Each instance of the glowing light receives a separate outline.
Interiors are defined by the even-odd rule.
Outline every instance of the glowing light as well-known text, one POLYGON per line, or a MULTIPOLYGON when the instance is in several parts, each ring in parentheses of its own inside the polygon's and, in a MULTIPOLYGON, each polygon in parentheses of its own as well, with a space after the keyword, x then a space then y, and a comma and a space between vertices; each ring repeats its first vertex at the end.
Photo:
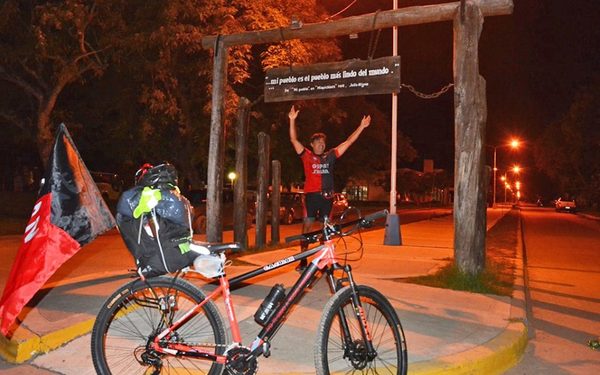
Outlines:
POLYGON ((233 187, 236 177, 237 179, 237 174, 233 171, 231 172, 229 172, 229 174, 227 176, 231 183, 232 188, 233 187))

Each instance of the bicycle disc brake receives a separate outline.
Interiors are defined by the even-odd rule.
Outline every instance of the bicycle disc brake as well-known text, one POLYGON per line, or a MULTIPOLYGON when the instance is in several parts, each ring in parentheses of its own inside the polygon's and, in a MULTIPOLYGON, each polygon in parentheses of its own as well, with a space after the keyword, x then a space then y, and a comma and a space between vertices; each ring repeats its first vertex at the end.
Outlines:
POLYGON ((230 375, 256 375, 258 368, 257 359, 253 356, 250 355, 251 351, 248 347, 237 346, 227 350, 226 354, 227 358, 225 368, 225 374, 230 375))
POLYGON ((354 368, 360 370, 364 369, 368 364, 374 360, 377 355, 376 353, 370 353, 367 348, 363 340, 355 340, 347 345, 346 346, 344 352, 344 358, 347 358, 351 363, 354 368))

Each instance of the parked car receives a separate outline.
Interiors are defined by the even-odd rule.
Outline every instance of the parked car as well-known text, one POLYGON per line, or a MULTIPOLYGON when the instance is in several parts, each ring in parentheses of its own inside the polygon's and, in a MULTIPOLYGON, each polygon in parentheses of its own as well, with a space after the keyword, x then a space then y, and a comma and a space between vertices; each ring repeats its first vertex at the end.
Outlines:
POLYGON ((114 173, 102 172, 90 172, 91 175, 99 189, 101 194, 105 201, 117 201, 120 197, 123 190, 123 181, 118 174, 114 173))
MULTIPOLYGON (((302 219, 304 214, 304 208, 303 204, 304 198, 303 193, 299 192, 282 192, 280 200, 280 210, 279 214, 280 222, 287 225, 291 224, 296 221, 302 219)), ((339 217, 348 207, 348 202, 344 194, 338 193, 334 193, 333 200, 332 212, 331 214, 333 218, 339 217)), ((271 215, 269 210, 268 215, 271 215)))
MULTIPOLYGON (((193 208, 192 227, 195 234, 202 234, 206 232, 206 201, 207 193, 206 189, 194 189, 185 194, 193 208)), ((230 189, 224 189, 222 196, 223 200, 222 209, 222 222, 224 230, 233 228, 233 212, 234 208, 233 203, 233 191, 230 189)), ((247 194, 247 218, 246 222, 249 228, 250 227, 255 214, 255 196, 254 192, 248 191, 247 194)))
POLYGON ((562 198, 558 198, 555 202, 555 208, 557 212, 562 212, 560 211, 569 212, 576 212, 577 209, 575 200, 563 200, 562 198))
MULTIPOLYGON (((303 205, 303 194, 298 192, 290 193, 286 192, 282 192, 280 196, 280 206, 279 219, 282 224, 289 225, 298 220, 302 219, 304 210, 303 205)), ((271 216, 270 209, 268 215, 271 216)))

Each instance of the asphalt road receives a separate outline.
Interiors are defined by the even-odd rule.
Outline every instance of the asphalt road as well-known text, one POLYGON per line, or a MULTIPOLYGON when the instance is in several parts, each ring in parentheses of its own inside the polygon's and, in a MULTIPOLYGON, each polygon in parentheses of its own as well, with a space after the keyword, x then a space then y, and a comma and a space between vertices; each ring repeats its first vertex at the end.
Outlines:
POLYGON ((522 209, 529 302, 530 341, 525 355, 519 365, 506 373, 510 375, 525 374, 597 374, 600 370, 600 351, 591 350, 586 343, 591 339, 597 339, 600 334, 600 222, 569 213, 556 213, 553 209, 529 207, 522 209))

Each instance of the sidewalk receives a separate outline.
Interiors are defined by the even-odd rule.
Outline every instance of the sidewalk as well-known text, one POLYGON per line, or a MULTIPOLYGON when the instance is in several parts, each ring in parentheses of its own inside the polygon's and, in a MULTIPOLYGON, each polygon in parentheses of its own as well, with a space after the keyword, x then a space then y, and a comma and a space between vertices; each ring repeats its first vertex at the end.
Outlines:
MULTIPOLYGON (((387 296, 397 311, 406 334, 410 374, 433 374, 500 373, 514 365, 523 352, 527 338, 518 278, 515 295, 511 298, 454 291, 403 283, 402 278, 432 273, 448 262, 453 255, 452 215, 448 215, 401 226, 403 246, 383 246, 384 229, 380 229, 363 233, 364 253, 361 260, 351 263, 358 283, 373 286, 387 296)), ((82 277, 70 283, 48 288, 35 307, 30 310, 12 340, 0 339, 0 354, 11 362, 26 362, 21 369, 33 368, 74 375, 94 374, 89 351, 90 332, 96 312, 108 295, 128 279, 123 272, 111 272, 91 278, 82 277), (48 352, 32 359, 36 352, 48 352)), ((259 358, 259 374, 314 374, 313 349, 316 328, 323 307, 330 295, 326 283, 320 279, 302 299, 272 342, 271 358, 259 358)), ((262 277, 232 293, 244 343, 249 343, 261 328, 254 322, 252 316, 273 284, 282 282, 288 291, 298 275, 293 271, 294 264, 283 268, 272 278, 262 277)), ((297 252, 297 247, 248 255, 239 258, 249 266, 232 266, 227 270, 230 277, 275 260, 280 259, 297 252)), ((491 208, 488 212, 488 229, 495 224, 507 210, 491 208)), ((191 279, 191 281, 210 289, 205 280, 191 279)), ((19 373, 18 367, 11 367, 19 373)))

